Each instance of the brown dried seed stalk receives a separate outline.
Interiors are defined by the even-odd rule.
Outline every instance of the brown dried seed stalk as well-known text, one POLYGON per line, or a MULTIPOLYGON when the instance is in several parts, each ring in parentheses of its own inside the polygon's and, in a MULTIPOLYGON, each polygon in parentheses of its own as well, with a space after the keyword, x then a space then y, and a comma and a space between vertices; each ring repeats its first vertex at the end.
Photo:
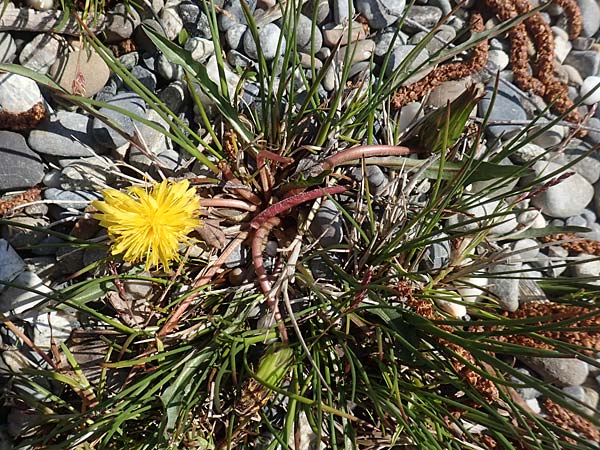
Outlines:
MULTIPOLYGON (((480 375, 465 364, 460 359, 452 357, 451 361, 453 368, 460 377, 476 389, 490 402, 496 402, 499 398, 499 393, 497 388, 492 381, 480 375)), ((406 299, 406 304, 415 310, 416 313, 430 320, 443 320, 443 317, 434 310, 432 302, 418 299, 408 295, 406 299)), ((472 365, 477 365, 476 360, 469 351, 457 344, 448 341, 442 338, 435 338, 440 345, 451 350, 472 365)), ((441 329, 451 333, 454 331, 454 327, 447 325, 437 325, 441 329)))
MULTIPOLYGON (((430 73, 420 80, 407 86, 399 88, 392 100, 392 106, 397 109, 411 102, 420 100, 429 92, 444 82, 464 78, 482 69, 487 61, 489 46, 487 40, 478 44, 472 51, 470 58, 463 62, 450 63, 439 66, 430 72, 430 73)), ((478 12, 474 12, 471 16, 470 23, 472 32, 482 32, 484 28, 483 20, 481 16, 478 12)))
POLYGON ((576 39, 581 34, 582 28, 582 17, 581 12, 576 0, 554 0, 556 4, 562 7, 569 20, 569 36, 571 40, 576 39))
MULTIPOLYGON (((598 312, 590 317, 563 326, 561 330, 541 330, 536 333, 547 338, 580 346, 590 350, 581 350, 586 354, 592 354, 600 349, 600 331, 589 331, 594 327, 598 328, 600 324, 600 309, 595 308, 554 303, 531 302, 523 305, 516 311, 511 313, 504 313, 504 315, 512 319, 520 319, 536 317, 544 318, 532 325, 536 326, 558 324, 563 321, 596 312, 598 312)), ((554 346, 530 336, 516 334, 507 336, 495 336, 497 340, 539 349, 554 350, 554 346)), ((500 330, 504 327, 492 327, 493 330, 500 330)))
POLYGON ((569 252, 578 254, 583 253, 591 255, 600 256, 600 242, 594 240, 581 238, 572 233, 560 233, 542 237, 538 239, 545 243, 557 242, 562 247, 568 250, 569 252), (570 242, 560 242, 558 241, 568 240, 570 242))
POLYGON ((24 130, 33 128, 41 122, 46 117, 47 111, 43 102, 38 102, 33 107, 26 111, 19 113, 13 113, 6 111, 0 111, 0 129, 20 130, 24 130))
POLYGON ((37 200, 41 199, 41 191, 42 191, 40 187, 35 186, 22 193, 15 195, 3 200, 0 200, 0 216, 2 216, 12 209, 21 205, 37 200))
MULTIPOLYGON (((557 404, 550 399, 544 399, 543 405, 554 423, 565 430, 581 434, 595 442, 600 441, 600 433, 596 427, 590 422, 574 412, 563 407, 557 404)), ((567 437, 566 440, 574 444, 577 442, 567 437)))

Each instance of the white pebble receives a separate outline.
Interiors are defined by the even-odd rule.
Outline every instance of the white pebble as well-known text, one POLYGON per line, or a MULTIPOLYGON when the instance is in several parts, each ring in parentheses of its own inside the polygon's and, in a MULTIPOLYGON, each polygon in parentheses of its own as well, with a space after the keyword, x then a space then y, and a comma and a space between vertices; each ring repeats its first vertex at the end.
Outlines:
POLYGON ((600 102, 600 77, 596 76, 588 76, 584 81, 580 89, 580 96, 584 97, 598 87, 596 90, 583 100, 583 103, 590 105, 600 102))
POLYGON ((51 9, 54 5, 53 4, 53 0, 26 0, 26 4, 30 7, 37 10, 43 11, 51 9))

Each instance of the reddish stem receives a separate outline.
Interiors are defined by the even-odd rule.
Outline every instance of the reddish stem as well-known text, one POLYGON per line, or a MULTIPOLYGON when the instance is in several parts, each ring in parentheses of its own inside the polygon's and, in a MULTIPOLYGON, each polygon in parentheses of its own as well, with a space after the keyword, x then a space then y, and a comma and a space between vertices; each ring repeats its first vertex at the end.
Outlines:
MULTIPOLYGON (((262 200, 257 196, 248 190, 244 189, 231 189, 236 193, 245 199, 253 204, 258 205, 262 204, 262 200)), ((224 177, 229 181, 239 184, 243 184, 239 179, 235 177, 229 166, 226 162, 219 163, 219 168, 222 172, 224 177)))
POLYGON ((275 153, 267 150, 259 151, 256 157, 256 161, 257 163, 263 191, 268 196, 274 181, 273 177, 270 171, 266 165, 266 160, 268 159, 274 161, 280 162, 286 166, 290 164, 294 161, 292 158, 282 156, 275 153))
POLYGON ((284 199, 267 208, 257 215, 251 222, 251 228, 258 229, 264 223, 271 218, 277 216, 285 211, 298 205, 327 195, 332 195, 344 192, 349 188, 345 186, 334 186, 332 187, 320 188, 310 191, 298 194, 284 199))
POLYGON ((226 198, 201 198, 200 203, 202 207, 222 207, 236 209, 252 212, 256 211, 257 206, 253 204, 249 204, 245 201, 241 200, 226 198))
POLYGON ((371 157, 380 156, 402 156, 420 152, 423 150, 402 146, 376 145, 364 145, 343 150, 325 159, 321 164, 321 171, 330 170, 339 165, 345 162, 371 157))

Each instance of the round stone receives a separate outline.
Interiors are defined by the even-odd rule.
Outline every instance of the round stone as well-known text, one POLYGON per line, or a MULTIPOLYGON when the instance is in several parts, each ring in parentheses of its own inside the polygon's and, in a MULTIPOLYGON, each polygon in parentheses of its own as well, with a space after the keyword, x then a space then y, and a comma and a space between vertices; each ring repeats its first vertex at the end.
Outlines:
POLYGON ((87 97, 91 97, 100 91, 108 81, 110 74, 110 70, 106 64, 94 49, 80 49, 60 56, 51 68, 50 73, 58 83, 62 87, 70 93, 78 93, 87 97))
POLYGON ((580 89, 580 95, 583 99, 583 103, 590 105, 600 102, 600 76, 588 76, 583 82, 580 89))
POLYGON ((44 175, 44 170, 42 162, 38 154, 31 150, 27 144, 24 137, 20 134, 9 131, 0 131, 0 191, 8 191, 32 187, 41 181, 44 175))
MULTIPOLYGON (((281 35, 281 31, 279 27, 273 23, 270 23, 261 28, 258 34, 258 38, 263 57, 267 60, 273 60, 277 55, 278 45, 281 35)), ((247 30, 244 35, 243 40, 244 52, 251 58, 257 60, 258 58, 258 52, 257 47, 251 32, 247 30)), ((282 37, 281 45, 278 52, 282 53, 285 51, 285 38, 282 37)))

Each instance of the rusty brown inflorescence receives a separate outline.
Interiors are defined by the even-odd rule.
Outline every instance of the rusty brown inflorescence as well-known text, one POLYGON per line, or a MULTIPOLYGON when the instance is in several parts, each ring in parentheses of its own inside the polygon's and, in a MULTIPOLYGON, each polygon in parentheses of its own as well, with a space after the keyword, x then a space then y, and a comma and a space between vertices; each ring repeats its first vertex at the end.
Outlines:
MULTIPOLYGON (((600 441, 600 433, 597 428, 589 421, 572 411, 561 406, 549 399, 544 399, 543 405, 547 411, 553 423, 554 423, 565 430, 576 433, 579 433, 595 442, 600 441)), ((572 439, 566 438, 566 440, 575 445, 576 441, 572 439)))
POLYGON ((38 102, 33 107, 26 111, 19 113, 13 113, 6 111, 0 110, 0 129, 7 130, 24 130, 31 129, 38 125, 47 115, 47 110, 43 102, 38 102))
MULTIPOLYGON (((430 73, 420 80, 407 86, 402 87, 397 90, 392 100, 392 106, 397 109, 411 102, 420 100, 429 92, 444 82, 454 80, 465 78, 470 75, 477 72, 483 68, 488 58, 488 50, 489 46, 487 40, 484 40, 473 49, 469 59, 463 62, 448 63, 440 66, 431 71, 430 73)), ((474 12, 470 20, 472 32, 482 32, 484 28, 482 16, 478 12, 474 12)))

